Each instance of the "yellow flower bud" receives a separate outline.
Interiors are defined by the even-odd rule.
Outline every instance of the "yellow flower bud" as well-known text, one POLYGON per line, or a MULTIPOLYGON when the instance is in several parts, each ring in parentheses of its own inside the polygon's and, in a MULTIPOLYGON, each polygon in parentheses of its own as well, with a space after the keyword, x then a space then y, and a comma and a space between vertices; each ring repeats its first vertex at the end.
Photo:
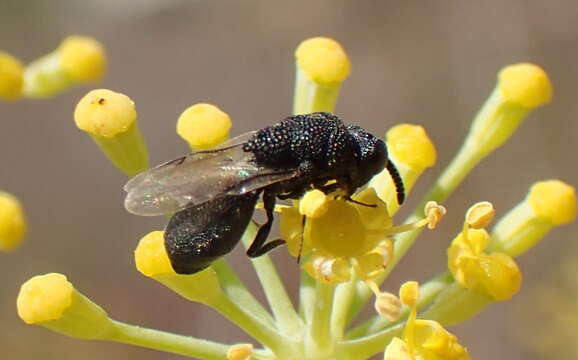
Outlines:
POLYGON ((481 229, 487 227, 491 222, 495 213, 493 206, 490 202, 479 202, 470 207, 466 214, 466 224, 472 228, 477 229, 481 229))
POLYGON ((329 199, 322 191, 318 190, 313 190, 307 192, 299 202, 299 213, 310 218, 317 218, 323 216, 329 208, 329 199))
POLYGON ((90 37, 76 35, 65 38, 60 45, 58 50, 61 69, 75 82, 90 82, 100 80, 103 76, 106 69, 106 57, 105 52, 101 44, 96 40, 90 37))
POLYGON ((62 41, 58 49, 35 60, 26 66, 24 77, 24 85, 23 94, 28 97, 41 98, 52 96, 66 89, 75 84, 95 81, 102 78, 106 67, 106 57, 103 48, 100 43, 90 37, 78 36, 70 36, 62 41))
POLYGON ((92 90, 79 101, 75 109, 74 116, 75 121, 78 128, 92 135, 108 138, 114 137, 129 130, 135 124, 137 117, 134 103, 128 96, 105 89, 100 89, 96 90, 92 90))
POLYGON ((227 353, 227 359, 230 360, 248 360, 251 358, 253 350, 253 345, 251 344, 234 344, 236 345, 232 345, 227 353))
POLYGON ((153 231, 142 238, 139 242, 134 254, 136 266, 139 272, 158 281, 183 297, 191 301, 207 304, 211 304, 224 295, 215 271, 210 267, 204 270, 191 275, 180 275, 174 272, 170 263, 164 244, 163 231, 153 231))
POLYGON ((0 51, 0 99, 13 100, 18 99, 21 95, 23 86, 24 70, 20 61, 6 52, 0 51))
POLYGON ((295 55, 298 67, 306 74, 309 79, 322 84, 332 84, 342 82, 350 73, 350 62, 347 55, 339 43, 332 39, 324 37, 316 37, 305 40, 301 43, 296 50, 295 55))
POLYGON ((507 101, 515 103, 528 108, 534 108, 549 103, 552 97, 552 85, 548 76, 543 69, 536 65, 529 63, 521 63, 508 66, 501 70, 498 76, 498 88, 502 97, 507 101))
POLYGON ((489 248, 493 251, 505 252, 511 256, 517 256, 530 249, 536 244, 550 231, 556 226, 567 224, 575 220, 577 212, 577 198, 573 187, 559 180, 549 180, 535 183, 524 200, 506 214, 495 226, 492 233, 493 242, 489 248))
POLYGON ((555 225, 567 224, 575 220, 577 212, 577 201, 575 188, 559 180, 550 180, 536 183, 532 186, 528 195, 528 200, 533 209, 538 217, 543 217, 555 225))
POLYGON ((18 314, 25 323, 32 324, 36 324, 61 318, 63 314, 71 305, 74 288, 71 283, 67 281, 66 277, 61 274, 52 273, 34 277, 22 285, 17 301, 18 314))
POLYGON ((69 336, 87 339, 100 339, 105 337, 112 324, 105 311, 76 290, 63 274, 50 273, 49 274, 33 277, 22 285, 17 300, 17 307, 18 313, 22 320, 29 324, 39 324, 53 330, 69 336))
POLYGON ((0 191, 0 251, 6 251, 14 249, 21 243, 27 232, 27 228, 25 219, 21 205, 17 198, 8 193, 0 191))
POLYGON ((295 51, 296 63, 296 77, 293 112, 295 114, 302 114, 322 111, 333 112, 343 80, 350 74, 350 62, 347 55, 339 43, 332 39, 321 37, 317 37, 303 41, 295 51))
POLYGON ((194 151, 205 150, 216 147, 229 138, 229 133, 232 123, 229 116, 224 112, 214 105, 201 103, 187 108, 180 116, 177 123, 177 134, 186 141, 194 151))
MULTIPOLYGON (((414 185, 425 170, 435 164, 437 156, 435 146, 425 131, 424 127, 408 124, 400 124, 392 128, 387 132, 386 137, 389 156, 390 160, 395 164, 403 180, 406 195, 410 192, 414 185)), ((394 215, 399 208, 397 200, 396 188, 387 169, 385 169, 370 180, 369 186, 376 189, 378 196, 387 204, 387 208, 390 215, 394 215)))
POLYGON ((74 118, 78 128, 88 133, 114 165, 130 177, 148 168, 148 155, 144 140, 137 124, 137 114, 134 103, 128 96, 105 89, 99 89, 88 92, 78 103, 74 112, 74 118))
POLYGON ((386 135, 388 150, 391 156, 395 158, 397 162, 416 168, 422 169, 431 167, 435 164, 437 157, 436 148, 422 126, 407 124, 401 124, 391 128, 386 135))
POLYGON ((135 263, 139 272, 148 277, 153 277, 161 275, 176 274, 172 268, 164 246, 164 231, 153 231, 143 237, 140 241, 134 253, 135 263))

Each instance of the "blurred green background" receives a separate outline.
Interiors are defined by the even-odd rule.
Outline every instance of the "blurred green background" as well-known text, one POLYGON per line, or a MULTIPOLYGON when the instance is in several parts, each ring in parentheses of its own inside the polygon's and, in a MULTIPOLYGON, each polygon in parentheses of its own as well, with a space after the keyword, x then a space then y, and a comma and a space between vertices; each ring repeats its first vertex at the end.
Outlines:
MULTIPOLYGON (((578 133, 578 3, 574 0, 550 1, 531 0, 451 1, 353 1, 320 0, 266 1, 116 0, 65 1, 0 0, 0 48, 27 62, 56 48, 62 38, 70 34, 92 35, 106 46, 110 64, 106 80, 96 85, 128 94, 136 103, 141 128, 147 140, 152 165, 188 152, 187 145, 175 135, 176 119, 182 110, 197 102, 212 102, 230 114, 234 122, 233 135, 275 123, 290 113, 294 70, 293 51, 300 41, 310 36, 327 35, 340 41, 352 60, 352 73, 343 88, 336 112, 347 122, 356 123, 380 135, 393 125, 404 122, 424 125, 438 148, 438 165, 424 176, 414 191, 422 192, 452 157, 460 145, 473 116, 495 84, 496 74, 503 66, 526 60, 542 65, 550 75, 556 91, 552 104, 533 113, 506 145, 477 168, 446 204, 449 214, 437 231, 425 233, 382 288, 393 292, 402 280, 424 280, 445 268, 445 249, 459 229, 466 209, 476 201, 493 201, 499 217, 524 197, 532 182, 555 177, 578 185, 576 160, 578 133)), ((122 186, 127 179, 109 164, 88 136, 77 130, 71 117, 75 104, 90 88, 77 87, 52 99, 0 104, 0 189, 14 193, 22 200, 30 224, 28 239, 16 253, 0 254, 0 358, 7 359, 181 359, 177 356, 118 344, 82 341, 61 336, 43 328, 25 325, 16 315, 15 300, 20 284, 35 274, 63 272, 76 287, 121 321, 232 343, 250 340, 208 308, 188 303, 135 270, 132 253, 140 236, 163 227, 166 219, 135 217, 124 211, 122 186)), ((470 321, 453 329, 474 358, 545 359, 541 333, 578 333, 571 321, 556 321, 555 317, 578 319, 578 304, 573 291, 543 290, 540 284, 562 282, 571 288, 578 283, 578 271, 562 271, 558 263, 574 263, 576 226, 558 229, 519 261, 525 278, 522 291, 509 302, 497 304, 470 321), (569 306, 545 312, 539 297, 561 297, 569 306)), ((282 248, 273 255, 294 296, 297 292, 297 266, 282 248)), ((240 248, 229 258, 261 297, 251 269, 240 248)), ((557 359, 575 359, 578 355, 568 340, 555 347, 557 359)), ((405 209, 406 214, 420 198, 414 193, 405 209)))

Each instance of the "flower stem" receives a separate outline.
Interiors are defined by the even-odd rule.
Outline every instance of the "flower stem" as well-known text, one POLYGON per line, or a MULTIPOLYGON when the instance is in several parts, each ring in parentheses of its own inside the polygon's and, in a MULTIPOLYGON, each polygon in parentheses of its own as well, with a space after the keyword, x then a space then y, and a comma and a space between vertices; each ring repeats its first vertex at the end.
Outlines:
POLYGON ((318 84, 308 79, 306 75, 299 68, 296 73, 293 114, 302 114, 321 111, 333 112, 341 88, 341 84, 331 85, 326 85, 318 84))
POLYGON ((323 358, 326 354, 330 354, 332 350, 331 348, 332 342, 330 322, 331 315, 333 304, 333 298, 335 290, 335 285, 317 282, 315 294, 315 302, 311 319, 311 323, 309 325, 309 332, 308 343, 306 344, 307 350, 307 354, 313 354, 310 356, 314 358, 319 357, 323 358))
MULTIPOLYGON (((252 263, 263 288, 270 307, 273 313, 278 328, 282 333, 292 337, 301 333, 303 327, 303 323, 297 313, 292 303, 273 263, 266 254, 257 258, 252 259, 252 263)), ((251 222, 242 238, 244 244, 247 248, 255 237, 257 232, 257 228, 254 222, 251 222)))
POLYGON ((336 289, 331 317, 331 331, 332 337, 338 341, 342 339, 345 327, 347 323, 348 314, 350 307, 355 295, 357 279, 353 279, 345 283, 339 284, 336 289))
POLYGON ((278 351, 282 348, 285 347, 289 340, 280 335, 275 328, 263 323, 245 312, 242 307, 230 300, 226 295, 210 305, 224 316, 235 324, 249 335, 262 344, 274 351, 278 351))
POLYGON ((195 358, 211 360, 220 360, 225 359, 229 347, 228 345, 187 336, 179 335, 157 330, 139 327, 112 320, 112 327, 110 333, 102 339, 129 344, 161 351, 173 353, 195 358))
POLYGON ((216 273, 219 279, 219 282, 225 292, 231 300, 244 309, 244 311, 265 324, 271 326, 275 326, 274 320, 270 314, 258 301, 251 293, 225 260, 222 258, 212 264, 212 268, 216 273))
POLYGON ((437 298, 430 308, 422 314, 422 317, 437 321, 443 325, 454 325, 462 322, 472 317, 481 311, 481 310, 494 301, 487 295, 466 289, 462 288, 458 283, 453 283, 444 290, 437 298))
POLYGON ((404 323, 405 322, 400 322, 379 332, 360 338, 352 340, 349 340, 338 343, 335 353, 337 354, 336 359, 341 360, 360 360, 367 359, 376 354, 383 351, 385 347, 393 338, 401 333, 404 323))
POLYGON ((300 296, 300 311, 301 316, 307 324, 311 323, 311 320, 315 303, 315 281, 306 271, 301 271, 300 296))

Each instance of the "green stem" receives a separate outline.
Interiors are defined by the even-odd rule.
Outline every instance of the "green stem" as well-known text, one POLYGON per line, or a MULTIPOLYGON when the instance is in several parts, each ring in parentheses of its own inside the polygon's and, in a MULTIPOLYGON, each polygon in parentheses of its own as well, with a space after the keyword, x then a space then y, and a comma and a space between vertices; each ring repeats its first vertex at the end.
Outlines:
POLYGON ((212 307, 260 343, 276 352, 285 347, 290 340, 281 336, 274 327, 272 327, 245 313, 244 309, 232 301, 225 295, 218 300, 210 304, 212 307))
POLYGON ((394 337, 400 335, 405 322, 400 322, 379 332, 374 334, 353 340, 349 340, 338 343, 337 347, 335 352, 338 360, 362 360, 367 359, 376 354, 384 351, 385 348, 394 337))
POLYGON ((181 355, 196 358, 210 360, 221 360, 225 359, 229 346, 224 344, 166 332, 127 324, 112 320, 112 329, 103 340, 114 341, 181 355))
POLYGON ((302 317, 307 324, 311 323, 312 316, 315 303, 315 280, 306 272, 301 270, 301 280, 299 292, 300 298, 300 309, 299 311, 302 317))
POLYGON ((304 114, 321 111, 329 112, 333 112, 340 92, 341 84, 340 82, 332 85, 327 85, 319 84, 309 79, 305 73, 297 66, 296 72, 294 98, 293 114, 304 114))
POLYGON ((307 346, 307 353, 311 355, 313 358, 322 357, 332 352, 331 346, 333 342, 331 336, 330 321, 333 303, 333 298, 335 290, 335 285, 318 282, 317 281, 315 299, 315 303, 309 328, 309 334, 307 346))
MULTIPOLYGON (((252 263, 263 288, 270 307, 277 324, 278 329, 283 333, 292 337, 297 337, 302 332, 303 324, 294 307, 283 284, 273 263, 266 254, 257 258, 252 259, 252 263)), ((251 221, 243 237, 243 242, 247 248, 255 238, 257 231, 257 226, 251 221)))
POLYGON ((476 315, 488 305, 494 302, 489 296, 462 288, 459 284, 454 283, 449 286, 436 298, 435 303, 422 314, 422 317, 437 321, 443 325, 454 325, 462 322, 476 315))
POLYGON ((269 326, 274 327, 275 323, 273 318, 270 314, 251 293, 226 261, 225 259, 221 258, 213 263, 212 266, 218 277, 222 288, 229 298, 231 300, 254 318, 269 326))
POLYGON ((144 138, 138 127, 138 124, 135 123, 125 132, 114 137, 110 138, 89 134, 92 138, 111 162, 120 170, 129 177, 132 177, 148 168, 148 153, 144 138))
POLYGON ((347 320, 350 307, 355 295, 357 279, 353 279, 348 282, 340 284, 336 288, 331 316, 331 333, 333 338, 337 341, 342 339, 347 320))

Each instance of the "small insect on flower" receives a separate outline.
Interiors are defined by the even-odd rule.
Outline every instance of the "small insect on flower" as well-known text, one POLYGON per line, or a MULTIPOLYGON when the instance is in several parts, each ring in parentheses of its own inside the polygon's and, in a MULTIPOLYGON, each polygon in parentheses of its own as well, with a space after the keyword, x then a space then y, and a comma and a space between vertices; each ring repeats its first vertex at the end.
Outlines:
POLYGON ((267 220, 259 229, 255 238, 247 251, 248 256, 257 258, 285 242, 279 239, 266 243, 273 221, 273 211, 277 199, 299 199, 307 190, 318 189, 327 194, 342 189, 344 199, 351 201, 351 195, 385 167, 391 175, 396 186, 397 200, 401 205, 405 196, 403 183, 393 163, 389 161, 385 143, 358 126, 344 125, 338 117, 330 113, 317 113, 290 116, 278 124, 233 138, 217 149, 197 152, 175 159, 135 176, 123 187, 128 194, 125 200, 126 210, 137 215, 150 216, 174 213, 165 230, 165 246, 174 270, 182 274, 191 274, 206 268, 215 260, 231 251, 239 241, 251 218, 258 198, 262 194, 267 220))

